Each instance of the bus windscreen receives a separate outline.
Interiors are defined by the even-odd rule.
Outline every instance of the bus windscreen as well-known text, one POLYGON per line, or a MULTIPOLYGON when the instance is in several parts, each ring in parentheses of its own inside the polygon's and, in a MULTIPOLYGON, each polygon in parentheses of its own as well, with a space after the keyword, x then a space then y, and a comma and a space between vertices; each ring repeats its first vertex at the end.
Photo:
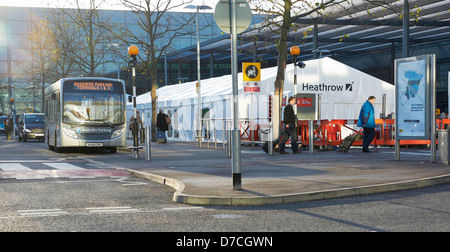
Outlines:
POLYGON ((116 125, 125 123, 124 108, 124 91, 122 82, 117 82, 93 80, 75 80, 73 81, 66 81, 63 85, 63 122, 68 124, 77 125, 81 124, 86 125, 116 125))

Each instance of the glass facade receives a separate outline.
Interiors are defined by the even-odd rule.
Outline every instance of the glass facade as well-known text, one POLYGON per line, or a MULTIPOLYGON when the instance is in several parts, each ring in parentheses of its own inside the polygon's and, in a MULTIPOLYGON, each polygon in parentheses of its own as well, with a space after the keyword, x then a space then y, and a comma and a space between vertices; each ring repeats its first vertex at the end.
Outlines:
MULTIPOLYGON (((42 83, 32 78, 29 69, 37 68, 35 54, 31 53, 30 36, 34 26, 47 17, 53 9, 18 7, 0 7, 0 113, 6 114, 10 113, 9 101, 11 97, 15 99, 13 109, 19 114, 30 111, 42 112, 42 83)), ((448 113, 448 73, 450 69, 450 42, 442 41, 435 44, 414 46, 414 55, 437 54, 436 74, 437 106, 442 112, 448 113)), ((393 60, 401 55, 400 43, 396 43, 394 52, 378 53, 376 57, 372 55, 350 55, 336 59, 343 63, 393 84, 393 60)), ((131 72, 127 65, 128 58, 126 56, 128 45, 118 41, 103 44, 103 50, 112 47, 116 49, 105 55, 96 69, 96 76, 101 77, 119 78, 125 80, 128 95, 132 93, 131 80, 131 72)), ((158 63, 157 86, 161 86, 197 80, 197 62, 164 62, 164 56, 158 63)), ((147 35, 138 24, 139 18, 132 11, 118 10, 102 10, 99 15, 118 31, 125 28, 139 38, 145 40, 147 35)), ((217 38, 223 34, 219 27, 215 23, 213 13, 204 13, 200 11, 199 26, 200 42, 206 41, 217 38)), ((186 34, 175 38, 171 44, 171 48, 165 53, 173 53, 179 50, 185 52, 188 47, 192 48, 197 44, 196 22, 190 22, 185 28, 186 34)), ((201 74, 202 79, 230 74, 230 64, 211 62, 207 51, 202 51, 201 74)), ((137 94, 148 92, 151 88, 151 78, 138 68, 136 72, 136 80, 137 94)), ((187 19, 196 13, 167 13, 168 17, 161 25, 176 26, 179 20, 187 19)), ((80 72, 74 72, 65 76, 52 76, 45 81, 45 86, 49 85, 60 78, 81 76, 80 72)), ((276 65, 276 57, 269 62, 262 61, 263 67, 268 67, 276 65)), ((158 40, 163 46, 175 32, 169 32, 166 38, 158 40)), ((264 18, 254 14, 252 24, 262 22, 264 18)), ((140 55, 145 54, 145 50, 140 49, 140 55)), ((190 53, 196 53, 194 48, 190 53)))
MULTIPOLYGON (((0 7, 0 113, 9 114, 10 110, 9 100, 11 96, 15 99, 13 108, 18 115, 29 111, 42 112, 42 83, 32 78, 30 72, 31 67, 36 70, 37 61, 35 52, 32 53, 30 37, 34 26, 43 20, 47 19, 55 9, 19 7, 0 7)), ((104 41, 103 50, 107 50, 108 47, 114 46, 116 50, 106 54, 95 70, 98 77, 106 77, 119 78, 126 81, 127 93, 132 93, 131 82, 131 73, 127 66, 126 54, 128 46, 122 42, 115 41, 108 44, 104 41)), ((124 27, 140 39, 146 39, 146 34, 138 24, 138 17, 132 11, 118 10, 101 10, 99 16, 118 31, 124 27)), ((158 63, 158 86, 176 83, 196 79, 196 65, 171 63, 165 69, 164 59, 158 63), (183 76, 180 81, 179 76, 183 76)), ((212 39, 222 34, 220 28, 215 24, 213 14, 199 12, 200 42, 212 39)), ((174 39, 168 53, 195 45, 197 40, 196 23, 191 21, 185 29, 187 35, 179 36, 174 39)), ((144 72, 136 71, 136 79, 137 93, 140 94, 149 91, 151 86, 151 80, 144 72)), ((187 19, 196 13, 177 13, 169 12, 164 22, 158 25, 176 26, 181 17, 187 19)), ((215 64, 214 76, 228 74, 230 67, 226 64, 215 64)), ((202 78, 210 78, 209 62, 202 62, 202 78)), ((59 79, 68 76, 50 76, 43 85, 47 86, 59 79)), ((173 32, 164 38, 157 41, 162 45, 166 45, 173 32)), ((83 75, 73 71, 71 77, 83 75)), ((140 54, 146 52, 141 50, 140 54)), ((65 25, 70 27, 70 23, 65 25)))

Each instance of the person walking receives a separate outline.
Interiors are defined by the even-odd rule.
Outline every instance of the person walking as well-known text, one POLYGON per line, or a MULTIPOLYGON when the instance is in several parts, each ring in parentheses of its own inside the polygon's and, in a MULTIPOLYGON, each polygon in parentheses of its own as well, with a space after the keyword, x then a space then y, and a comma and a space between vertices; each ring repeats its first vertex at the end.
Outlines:
POLYGON ((298 149, 298 145, 297 141, 298 137, 298 134, 296 126, 296 120, 297 120, 296 116, 294 112, 293 106, 296 105, 296 101, 295 97, 291 96, 288 100, 288 103, 284 110, 284 127, 281 141, 279 145, 280 154, 288 154, 285 150, 285 145, 290 135, 291 141, 292 150, 294 154, 299 153, 302 151, 298 149))
POLYGON ((141 132, 141 131, 143 128, 143 124, 141 116, 139 111, 136 111, 136 116, 137 128, 137 132, 134 132, 133 124, 134 120, 134 114, 130 119, 130 123, 129 128, 132 132, 132 134, 133 138, 135 134, 137 135, 137 139, 139 139, 143 137, 142 135, 140 137, 139 134, 143 134, 141 132))
POLYGON ((12 121, 9 115, 8 115, 5 121, 5 134, 7 138, 7 142, 11 142, 11 137, 13 129, 13 119, 12 121))
POLYGON ((157 139, 158 143, 166 143, 167 141, 165 134, 166 133, 164 132, 168 130, 168 126, 170 123, 170 118, 164 113, 162 109, 160 109, 158 114, 157 117, 156 125, 157 129, 157 139))
POLYGON ((368 148, 371 143, 375 137, 376 134, 375 129, 376 126, 375 121, 375 116, 374 107, 373 105, 376 99, 374 96, 370 96, 367 101, 363 104, 359 115, 357 126, 359 127, 363 127, 364 134, 363 139, 363 147, 362 152, 370 153, 371 152, 368 148))

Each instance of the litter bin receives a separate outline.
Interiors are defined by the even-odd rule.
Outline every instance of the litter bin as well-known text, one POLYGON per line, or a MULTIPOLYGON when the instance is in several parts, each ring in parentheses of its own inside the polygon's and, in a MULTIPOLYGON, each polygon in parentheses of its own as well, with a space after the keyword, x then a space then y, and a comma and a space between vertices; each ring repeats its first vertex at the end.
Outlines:
POLYGON ((442 130, 437 130, 438 134, 438 162, 441 163, 448 164, 448 154, 450 153, 449 148, 449 131, 448 129, 444 129, 442 130))

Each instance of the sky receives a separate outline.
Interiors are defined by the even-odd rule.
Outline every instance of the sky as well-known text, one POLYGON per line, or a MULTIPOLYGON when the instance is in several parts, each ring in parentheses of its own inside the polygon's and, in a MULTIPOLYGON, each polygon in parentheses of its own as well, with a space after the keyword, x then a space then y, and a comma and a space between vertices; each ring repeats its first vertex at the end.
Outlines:
MULTIPOLYGON (((60 6, 63 1, 59 0, 8 0, 0 0, 0 6, 9 6, 30 7, 53 7, 60 6)), ((120 3, 120 0, 108 0, 108 4, 104 4, 108 6, 108 8, 119 8, 118 3, 120 3)))
MULTIPOLYGON (((61 3, 67 2, 68 3, 72 1, 68 0, 65 1, 63 0, 0 0, 0 6, 9 6, 32 7, 50 7, 65 6, 61 3)), ((106 9, 126 9, 122 5, 120 0, 107 0, 102 6, 106 9)), ((204 2, 210 6, 214 8, 218 0, 194 0, 191 4, 195 4, 199 5, 204 2)), ((89 2, 89 0, 80 0, 82 1, 89 2)), ((174 0, 172 1, 178 1, 174 0)), ((135 0, 138 1, 140 0, 135 0)))

